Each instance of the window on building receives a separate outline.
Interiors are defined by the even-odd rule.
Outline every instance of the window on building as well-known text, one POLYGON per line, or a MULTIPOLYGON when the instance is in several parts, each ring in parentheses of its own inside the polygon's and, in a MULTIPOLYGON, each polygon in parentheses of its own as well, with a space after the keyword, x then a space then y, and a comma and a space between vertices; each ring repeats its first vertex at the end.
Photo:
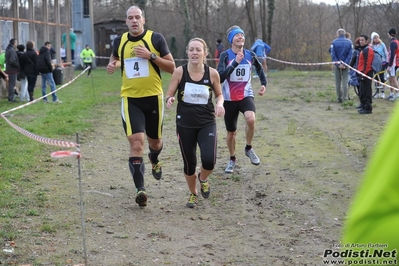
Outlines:
POLYGON ((89 17, 90 15, 89 0, 83 0, 83 16, 85 17, 89 17))

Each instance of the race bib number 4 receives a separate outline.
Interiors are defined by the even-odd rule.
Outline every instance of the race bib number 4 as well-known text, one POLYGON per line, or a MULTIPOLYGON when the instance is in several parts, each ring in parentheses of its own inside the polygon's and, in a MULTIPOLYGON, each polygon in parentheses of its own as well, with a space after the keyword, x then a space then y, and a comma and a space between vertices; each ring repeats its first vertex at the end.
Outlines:
POLYGON ((129 58, 124 60, 125 70, 126 76, 128 79, 137 78, 148 77, 149 75, 149 62, 147 59, 139 58, 129 58))
POLYGON ((194 104, 206 104, 208 103, 209 95, 209 88, 208 86, 190 83, 186 83, 185 85, 184 92, 184 102, 194 104))
POLYGON ((230 77, 230 81, 235 82, 245 82, 249 80, 251 72, 251 66, 249 65, 238 65, 236 69, 231 73, 230 77))

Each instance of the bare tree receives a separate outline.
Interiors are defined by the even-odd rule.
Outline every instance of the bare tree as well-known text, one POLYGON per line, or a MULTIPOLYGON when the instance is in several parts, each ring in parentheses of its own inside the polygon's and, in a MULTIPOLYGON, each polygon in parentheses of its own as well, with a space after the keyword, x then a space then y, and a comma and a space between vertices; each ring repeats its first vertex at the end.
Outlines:
MULTIPOLYGON (((272 29, 273 21, 275 6, 275 1, 273 0, 268 0, 268 15, 267 32, 267 37, 266 39, 267 43, 271 44, 272 42, 272 29)), ((265 36, 262 37, 265 38, 265 36)))
POLYGON ((249 37, 250 37, 249 39, 251 43, 254 42, 257 36, 257 27, 255 13, 255 5, 254 0, 245 0, 245 7, 248 18, 249 26, 250 24, 249 37))

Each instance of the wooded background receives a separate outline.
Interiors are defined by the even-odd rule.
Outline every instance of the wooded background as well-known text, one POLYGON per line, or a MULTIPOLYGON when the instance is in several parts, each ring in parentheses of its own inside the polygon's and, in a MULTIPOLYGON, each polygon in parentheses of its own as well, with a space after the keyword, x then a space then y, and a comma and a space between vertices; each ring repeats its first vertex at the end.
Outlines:
MULTIPOLYGON (((233 25, 239 25, 246 33, 246 48, 250 48, 257 38, 261 38, 272 47, 270 56, 282 60, 296 62, 325 62, 332 61, 328 52, 331 42, 336 36, 337 28, 343 28, 352 34, 352 41, 361 34, 366 34, 370 36, 373 31, 379 33, 381 39, 389 46, 389 40, 387 33, 391 27, 399 29, 399 4, 397 0, 385 1, 352 0, 339 5, 316 4, 308 0, 194 0, 135 0, 129 1, 119 0, 111 1, 95 1, 94 6, 95 22, 112 17, 116 19, 124 19, 127 7, 131 5, 138 5, 145 11, 146 27, 163 34, 167 40, 173 54, 174 58, 185 58, 185 48, 188 40, 194 37, 201 37, 208 43, 210 50, 210 58, 212 58, 216 47, 216 39, 221 38, 226 48, 230 48, 226 36, 226 30, 233 25), (108 12, 112 6, 113 12, 108 12)), ((269 60, 269 69, 281 69, 289 66, 281 63, 275 63, 269 60)), ((298 67, 294 68, 313 69, 329 68, 329 66, 298 67)))
MULTIPOLYGON (((130 5, 139 5, 145 12, 146 28, 162 33, 165 37, 175 59, 181 59, 186 58, 185 48, 188 40, 194 37, 201 37, 207 42, 210 52, 208 58, 212 58, 216 47, 216 40, 221 38, 226 48, 230 48, 226 36, 226 30, 233 25, 238 25, 246 32, 246 48, 250 48, 256 38, 261 38, 273 48, 269 56, 281 60, 293 62, 327 62, 331 60, 328 50, 331 42, 336 36, 337 28, 343 28, 352 34, 352 41, 361 34, 366 34, 370 36, 373 31, 377 32, 388 47, 389 39, 387 33, 391 28, 395 28, 399 31, 399 0, 351 0, 339 5, 316 4, 309 0, 160 0, 82 0, 85 5, 89 6, 92 1, 94 18, 93 23, 114 19, 123 21, 126 17, 126 11, 130 5)), ((21 17, 26 13, 28 0, 0 0, 0 16, 6 17, 13 4, 18 3, 21 17)), ((327 69, 329 65, 322 66, 292 66, 296 69, 307 70, 314 70, 327 69)), ((268 60, 269 69, 283 69, 291 66, 268 60)), ((45 0, 49 10, 49 17, 52 18, 51 9, 54 0, 45 0)), ((65 21, 64 16, 69 12, 61 11, 61 22, 65 21)), ((65 6, 66 0, 59 0, 61 6, 65 6)), ((34 0, 34 3, 44 1, 34 0)), ((41 10, 36 11, 39 15, 41 10)))

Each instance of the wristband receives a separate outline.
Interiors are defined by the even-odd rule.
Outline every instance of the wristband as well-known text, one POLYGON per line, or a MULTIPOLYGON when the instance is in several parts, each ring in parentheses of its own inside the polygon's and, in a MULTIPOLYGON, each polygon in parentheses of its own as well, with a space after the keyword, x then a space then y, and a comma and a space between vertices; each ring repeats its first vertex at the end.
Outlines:
POLYGON ((168 101, 172 96, 168 96, 165 101, 166 104, 168 101))

